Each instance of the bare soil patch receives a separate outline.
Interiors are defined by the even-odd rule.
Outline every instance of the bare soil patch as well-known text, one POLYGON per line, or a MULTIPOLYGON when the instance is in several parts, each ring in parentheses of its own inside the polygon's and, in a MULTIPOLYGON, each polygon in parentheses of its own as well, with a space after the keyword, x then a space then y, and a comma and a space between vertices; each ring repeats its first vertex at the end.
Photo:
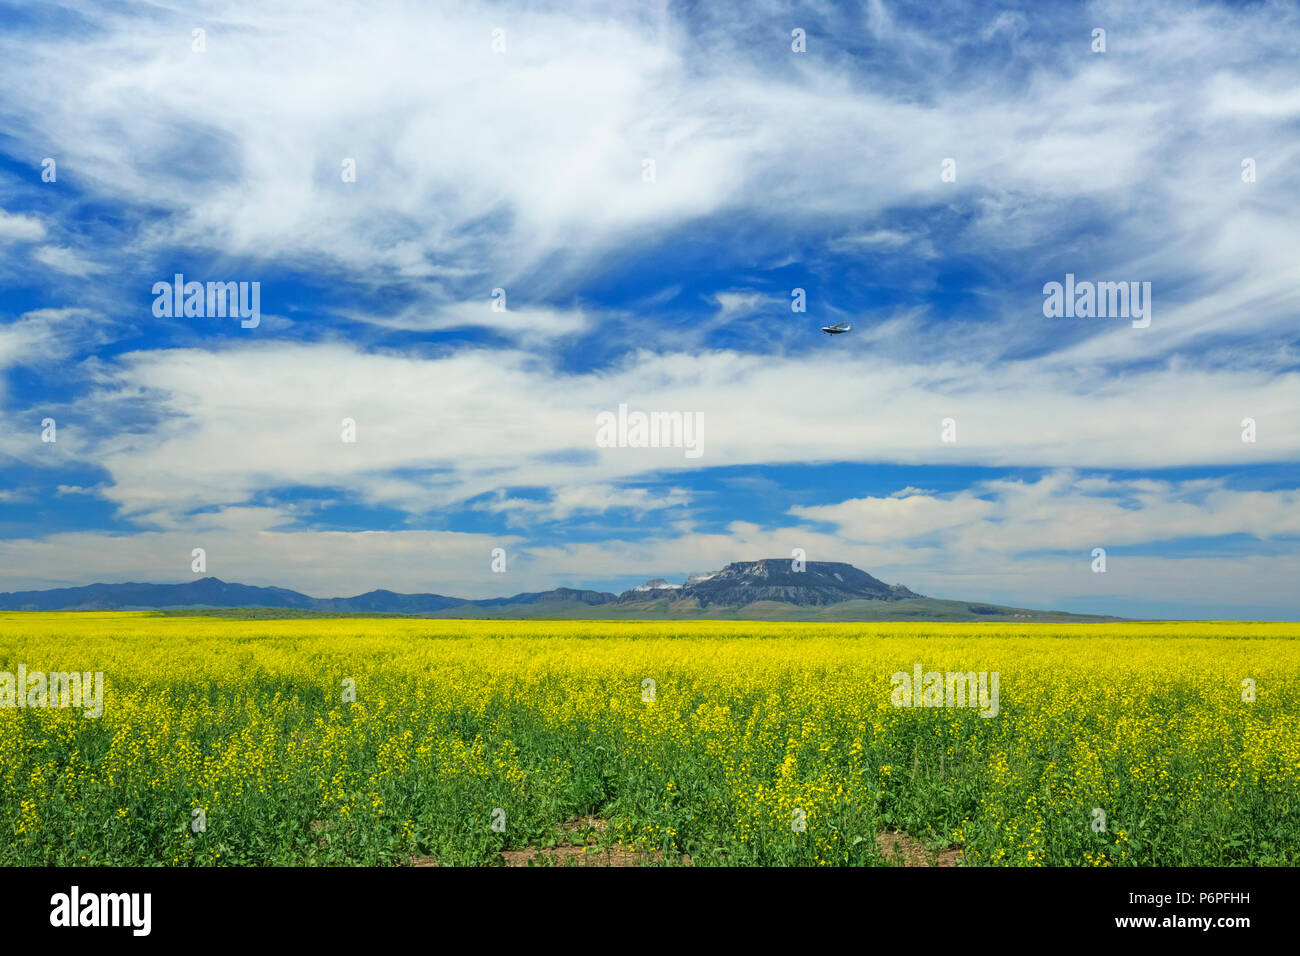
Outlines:
POLYGON ((877 844, 881 852, 891 864, 909 867, 956 867, 961 858, 963 852, 954 845, 931 853, 920 841, 903 832, 887 831, 877 835, 877 844))
MULTIPOLYGON (((640 851, 618 844, 602 844, 601 836, 608 831, 608 822, 600 817, 573 818, 559 825, 565 842, 552 847, 527 847, 522 849, 502 851, 500 855, 506 867, 549 866, 581 866, 630 867, 664 863, 663 851, 640 851)), ((691 861, 689 854, 683 854, 677 862, 690 867, 691 861)))

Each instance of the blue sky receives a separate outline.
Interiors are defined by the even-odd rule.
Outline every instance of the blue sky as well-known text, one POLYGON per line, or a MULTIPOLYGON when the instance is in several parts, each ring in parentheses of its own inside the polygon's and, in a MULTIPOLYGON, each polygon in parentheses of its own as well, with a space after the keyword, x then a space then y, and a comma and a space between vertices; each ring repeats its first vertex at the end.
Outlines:
POLYGON ((185 11, 121 2, 0 6, 0 590, 191 577, 191 549, 204 547, 210 575, 333 596, 380 588, 484 597, 572 584, 613 589, 803 548, 810 560, 842 560, 926 594, 1136 616, 1294 618, 1300 613, 1300 255, 1300 102, 1293 66, 1300 16, 1293 4, 571 4, 281 4, 209 3, 185 11), (260 283, 261 320, 155 316, 153 284, 185 279, 260 283), (1150 283, 1150 319, 1045 317, 1044 284, 1077 280, 1150 283), (700 457, 676 448, 600 447, 596 416, 620 407, 700 416, 700 457), (832 338, 818 328, 841 320, 855 330, 832 338), (1107 573, 1091 571, 1096 547, 1107 549, 1107 573), (490 570, 495 547, 508 553, 505 574, 490 570), (341 440, 342 419, 356 421, 356 442, 341 440))

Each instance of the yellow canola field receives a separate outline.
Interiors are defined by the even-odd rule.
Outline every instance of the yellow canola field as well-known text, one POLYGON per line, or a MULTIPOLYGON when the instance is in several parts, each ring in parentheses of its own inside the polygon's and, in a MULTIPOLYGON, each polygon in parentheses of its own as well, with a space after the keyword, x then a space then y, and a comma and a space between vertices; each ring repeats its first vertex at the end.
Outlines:
POLYGON ((576 815, 604 818, 601 840, 703 865, 880 865, 877 833, 903 830, 933 849, 957 847, 963 865, 1296 865, 1300 858, 1300 625, 1292 623, 1019 624, 479 621, 350 618, 271 620, 116 613, 0 613, 0 673, 102 672, 102 717, 71 706, 17 706, 22 689, 0 677, 0 862, 7 864, 389 864, 419 855, 452 865, 494 864, 501 850, 546 845, 576 815), (997 706, 966 706, 899 686, 920 674, 983 676, 997 706))

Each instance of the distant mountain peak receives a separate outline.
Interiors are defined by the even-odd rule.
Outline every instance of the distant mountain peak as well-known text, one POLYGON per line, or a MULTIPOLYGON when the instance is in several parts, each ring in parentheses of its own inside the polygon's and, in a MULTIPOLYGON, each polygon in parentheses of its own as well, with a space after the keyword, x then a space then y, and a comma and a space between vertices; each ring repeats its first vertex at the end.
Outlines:
MULTIPOLYGON (((675 587, 677 600, 696 600, 702 608, 714 605, 741 606, 759 601, 773 601, 804 606, 821 606, 855 600, 893 601, 920 597, 901 585, 888 585, 848 563, 809 561, 800 566, 788 558, 733 562, 716 572, 691 575, 684 586, 675 587)), ((656 584, 660 590, 671 586, 661 578, 621 594, 618 601, 625 603, 644 599, 646 591, 656 584)))

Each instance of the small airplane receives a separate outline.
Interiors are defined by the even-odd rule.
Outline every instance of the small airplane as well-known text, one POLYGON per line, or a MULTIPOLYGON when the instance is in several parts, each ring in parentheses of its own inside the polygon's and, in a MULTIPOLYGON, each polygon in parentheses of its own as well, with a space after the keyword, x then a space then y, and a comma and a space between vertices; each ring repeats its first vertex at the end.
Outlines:
POLYGON ((821 328, 822 332, 832 335, 840 334, 851 331, 852 327, 846 322, 840 322, 834 325, 826 326, 821 328))

